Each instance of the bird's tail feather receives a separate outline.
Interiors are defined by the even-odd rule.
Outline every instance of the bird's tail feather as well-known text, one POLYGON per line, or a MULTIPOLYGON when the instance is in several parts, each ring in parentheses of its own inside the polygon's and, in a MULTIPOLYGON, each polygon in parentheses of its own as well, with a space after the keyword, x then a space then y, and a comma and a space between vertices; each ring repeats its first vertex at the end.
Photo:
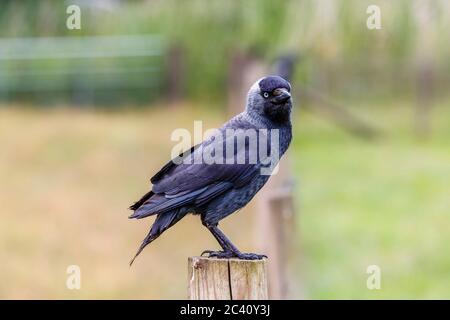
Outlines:
POLYGON ((188 213, 180 208, 167 213, 158 214, 156 219, 151 228, 148 234, 144 239, 135 255, 130 262, 130 267, 137 257, 143 250, 146 246, 156 239, 166 230, 172 226, 176 223, 188 213))
POLYGON ((132 205, 128 208, 131 210, 135 211, 145 202, 150 198, 152 197, 154 193, 151 191, 150 191, 144 195, 141 199, 137 201, 132 205))

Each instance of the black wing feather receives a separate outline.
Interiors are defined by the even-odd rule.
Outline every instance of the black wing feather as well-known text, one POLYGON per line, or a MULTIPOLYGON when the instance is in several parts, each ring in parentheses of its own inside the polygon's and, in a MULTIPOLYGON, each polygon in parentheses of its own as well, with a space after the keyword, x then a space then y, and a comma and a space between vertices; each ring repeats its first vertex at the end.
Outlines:
MULTIPOLYGON (((137 202, 133 207, 135 211, 129 218, 143 218, 155 214, 165 213, 183 206, 194 204, 200 206, 205 204, 224 192, 232 188, 237 188, 243 186, 259 173, 260 165, 256 164, 221 164, 190 163, 181 161, 178 158, 176 162, 172 160, 168 163, 156 174, 152 177, 151 181, 153 184, 152 191, 152 195, 142 202, 144 198, 137 202)), ((190 160, 194 158, 198 152, 202 152, 203 149, 197 147, 216 142, 209 140, 193 147, 179 156, 184 159, 190 156, 190 160)), ((235 157, 237 152, 245 152, 246 150, 235 151, 235 157)), ((219 143, 225 143, 225 141, 220 141, 219 143)))

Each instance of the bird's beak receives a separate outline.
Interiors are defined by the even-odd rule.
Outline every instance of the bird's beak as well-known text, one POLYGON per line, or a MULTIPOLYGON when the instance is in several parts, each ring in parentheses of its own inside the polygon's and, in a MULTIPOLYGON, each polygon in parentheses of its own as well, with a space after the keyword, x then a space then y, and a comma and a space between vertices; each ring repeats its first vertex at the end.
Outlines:
POLYGON ((273 103, 276 104, 282 104, 286 102, 291 98, 291 94, 289 93, 287 89, 283 88, 278 88, 274 90, 273 93, 274 98, 272 100, 273 103))

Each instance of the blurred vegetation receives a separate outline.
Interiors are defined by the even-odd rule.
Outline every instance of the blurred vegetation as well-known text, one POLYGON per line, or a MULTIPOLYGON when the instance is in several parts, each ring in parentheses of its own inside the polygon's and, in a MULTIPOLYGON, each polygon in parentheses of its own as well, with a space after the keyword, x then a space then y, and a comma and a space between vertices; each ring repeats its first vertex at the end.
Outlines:
MULTIPOLYGON (((366 29, 367 6, 374 3, 370 0, 256 0, 234 1, 204 0, 91 1, 27 0, 20 1, 4 0, 0 2, 0 38, 69 37, 146 34, 161 36, 166 50, 181 46, 186 56, 185 97, 174 106, 158 100, 167 89, 167 58, 103 59, 97 64, 106 67, 145 67, 157 65, 163 70, 156 77, 157 84, 140 91, 129 88, 104 93, 108 107, 121 103, 134 107, 142 103, 147 109, 93 110, 75 110, 70 101, 59 100, 55 110, 35 110, 33 102, 44 106, 54 97, 71 95, 72 80, 63 76, 57 80, 67 85, 69 92, 32 93, 22 90, 7 97, 0 109, 0 174, 1 188, 0 259, 2 266, 0 277, 0 298, 185 298, 186 257, 218 246, 194 216, 186 218, 149 247, 130 270, 127 264, 152 221, 126 222, 127 207, 149 187, 148 178, 167 161, 171 149, 170 134, 174 128, 192 128, 193 119, 203 119, 205 128, 218 126, 226 120, 222 111, 227 99, 227 80, 232 56, 237 52, 251 53, 269 65, 280 55, 291 52, 299 57, 293 84, 314 89, 326 98, 374 125, 382 133, 374 140, 365 140, 349 134, 316 112, 318 99, 297 98, 294 113, 294 140, 289 152, 297 185, 296 191, 299 252, 293 252, 292 257, 298 259, 293 270, 294 297, 319 298, 450 298, 450 260, 445 248, 450 239, 448 183, 450 179, 450 98, 448 94, 450 67, 450 1, 377 0, 382 16, 382 30, 366 29), (418 75, 425 60, 433 72, 433 99, 425 99, 430 130, 426 140, 412 135, 418 75), (78 264, 82 271, 82 290, 72 292, 65 287, 67 265, 78 264), (66 29, 66 5, 78 3, 82 10, 82 30, 66 29), (371 291, 366 288, 366 267, 373 264, 379 265, 382 272, 382 289, 371 291)), ((253 227, 256 216, 253 203, 223 222, 224 231, 245 251, 254 251, 253 227)), ((57 61, 1 61, 0 67, 10 71, 16 67, 45 69, 55 64, 67 69, 79 67, 72 59, 57 61)), ((125 83, 136 79, 125 77, 125 83)))
MULTIPOLYGON (((78 1, 82 11, 82 30, 70 30, 65 27, 67 2, 55 0, 33 1, 4 1, 0 2, 0 37, 20 37, 155 34, 162 35, 168 46, 181 46, 186 50, 187 72, 187 98, 210 100, 224 98, 230 59, 233 52, 240 51, 251 52, 269 63, 280 54, 294 53, 301 58, 293 82, 315 87, 327 94, 338 96, 342 94, 369 97, 390 96, 400 92, 410 95, 415 89, 415 76, 422 50, 430 53, 439 94, 450 84, 450 40, 447 35, 450 28, 450 14, 447 2, 439 0, 425 1, 399 0, 395 1, 381 0, 376 3, 381 7, 382 29, 373 31, 366 28, 366 8, 373 2, 368 0, 338 0, 334 1, 290 0, 280 2, 269 0, 228 1, 191 0, 106 1, 111 6, 100 6, 98 1, 78 1), (425 18, 419 17, 426 8, 425 18)), ((118 62, 111 60, 112 66, 118 62)))
POLYGON ((367 143, 334 128, 322 120, 307 114, 300 114, 292 151, 296 160, 294 167, 298 181, 298 194, 300 242, 303 249, 301 259, 304 263, 300 270, 306 297, 326 299, 445 299, 450 297, 450 276, 450 256, 445 253, 450 234, 448 184, 450 177, 450 150, 448 142, 450 138, 450 104, 448 100, 432 105, 441 115, 433 120, 434 134, 430 141, 418 143, 411 131, 410 122, 410 106, 408 101, 393 99, 380 105, 373 102, 363 102, 358 109, 365 116, 382 125, 385 135, 383 139, 372 143, 367 143), (373 264, 381 268, 381 290, 367 290, 365 268, 373 264))
MULTIPOLYGON (((66 109, 41 111, 6 108, 0 109, 0 181, 9 181, 0 193, 4 223, 0 223, 1 298, 186 298, 186 257, 217 246, 214 240, 198 221, 198 217, 189 216, 151 245, 130 269, 127 264, 152 221, 126 221, 126 207, 148 187, 148 177, 166 161, 171 147, 167 142, 174 127, 193 128, 192 119, 203 119, 205 128, 215 127, 226 119, 216 111, 206 112, 187 105, 181 111, 169 115, 159 107, 148 111, 106 112, 66 109), (82 290, 67 290, 65 286, 67 265, 78 264, 82 271, 82 290)), ((364 115, 373 117, 385 126, 387 139, 369 144, 342 131, 305 111, 297 111, 295 118, 295 138, 289 152, 294 166, 293 174, 298 182, 296 191, 299 252, 291 252, 298 260, 292 271, 291 285, 302 290, 295 292, 294 297, 319 298, 450 298, 450 259, 446 247, 450 240, 448 182, 450 178, 450 151, 448 147, 450 120, 450 104, 434 106, 446 112, 434 120, 435 133, 434 140, 419 144, 411 137, 407 103, 397 100, 380 108, 368 102, 364 107, 364 115), (381 291, 366 289, 366 267, 373 264, 380 266, 382 273, 381 291)), ((224 230, 243 250, 250 251, 256 247, 253 230, 256 212, 254 203, 220 223, 224 230)))

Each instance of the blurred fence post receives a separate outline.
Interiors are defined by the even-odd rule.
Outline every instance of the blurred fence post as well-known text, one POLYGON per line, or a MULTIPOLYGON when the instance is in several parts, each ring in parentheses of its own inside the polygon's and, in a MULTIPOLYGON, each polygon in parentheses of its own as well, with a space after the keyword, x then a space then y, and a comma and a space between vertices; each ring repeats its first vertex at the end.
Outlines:
POLYGON ((288 267, 290 258, 291 249, 296 240, 295 237, 295 224, 293 188, 293 181, 289 180, 289 160, 285 158, 281 160, 279 172, 271 178, 265 187, 261 191, 258 197, 257 218, 257 232, 259 251, 269 256, 268 265, 269 299, 288 299, 290 290, 288 281, 289 275, 288 267))
POLYGON ((425 138, 431 133, 431 111, 433 95, 433 83, 434 79, 433 64, 433 60, 434 54, 432 49, 435 45, 436 38, 433 27, 433 20, 435 13, 430 3, 426 1, 419 1, 415 0, 413 8, 418 29, 416 44, 417 73, 416 78, 417 86, 416 90, 417 94, 417 100, 414 115, 414 127, 416 135, 421 138, 425 138))
POLYGON ((193 300, 264 300, 268 298, 266 259, 259 260, 220 259, 201 257, 188 257, 188 299, 193 300))
POLYGON ((267 66, 256 55, 246 52, 237 51, 233 53, 229 67, 228 78, 228 113, 233 116, 242 112, 246 104, 247 91, 254 82, 265 75, 267 71, 267 66))
POLYGON ((174 105, 182 100, 185 94, 186 72, 185 50, 180 46, 174 46, 168 50, 167 57, 167 84, 166 86, 168 90, 166 94, 170 104, 174 105))
POLYGON ((433 69, 430 61, 424 59, 420 64, 419 69, 417 75, 417 100, 415 116, 415 129, 417 137, 427 137, 431 130, 431 125, 430 121, 432 100, 433 82, 433 69))

